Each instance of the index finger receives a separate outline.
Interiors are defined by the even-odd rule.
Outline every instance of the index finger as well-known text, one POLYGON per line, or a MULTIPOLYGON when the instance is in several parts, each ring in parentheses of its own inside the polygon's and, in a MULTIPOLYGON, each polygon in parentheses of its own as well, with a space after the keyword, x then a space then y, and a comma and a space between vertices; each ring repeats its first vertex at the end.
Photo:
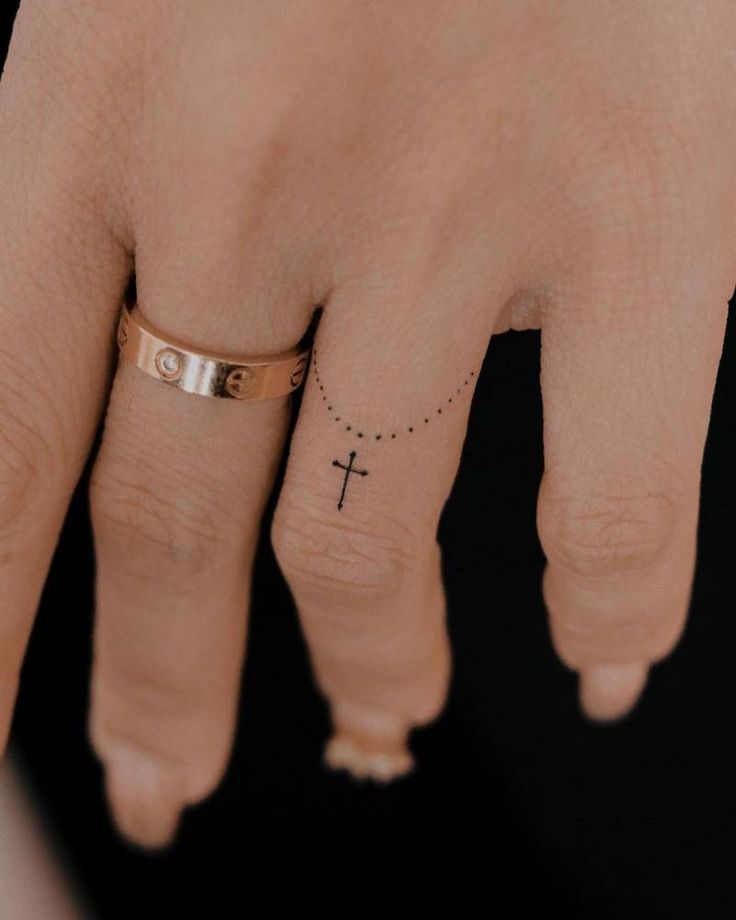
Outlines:
POLYGON ((71 495, 89 451, 104 400, 115 316, 129 266, 127 254, 89 199, 90 173, 78 155, 78 138, 73 138, 58 108, 38 87, 38 78, 27 73, 32 59, 28 46, 30 26, 21 15, 0 89, 0 410, 0 749, 4 746, 14 702, 20 666, 43 583, 71 495))

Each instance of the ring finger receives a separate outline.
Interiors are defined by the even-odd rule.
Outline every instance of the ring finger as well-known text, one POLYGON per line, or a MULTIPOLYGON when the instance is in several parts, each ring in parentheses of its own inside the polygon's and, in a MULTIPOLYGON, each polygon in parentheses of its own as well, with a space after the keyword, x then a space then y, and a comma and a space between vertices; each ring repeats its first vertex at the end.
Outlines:
POLYGON ((394 270, 397 241, 386 239, 378 244, 369 261, 380 268, 380 282, 363 276, 333 292, 322 318, 272 534, 275 552, 295 598, 319 683, 331 705, 334 734, 325 752, 328 765, 383 782, 408 771, 412 763, 406 740, 411 729, 432 719, 444 703, 449 667, 449 652, 445 628, 445 602, 436 534, 439 518, 456 473, 465 434, 470 401, 495 311, 509 293, 509 261, 499 252, 480 283, 477 271, 463 271, 462 256, 443 261, 469 282, 451 285, 432 267, 407 272, 406 265, 422 266, 421 260, 402 259, 394 270))

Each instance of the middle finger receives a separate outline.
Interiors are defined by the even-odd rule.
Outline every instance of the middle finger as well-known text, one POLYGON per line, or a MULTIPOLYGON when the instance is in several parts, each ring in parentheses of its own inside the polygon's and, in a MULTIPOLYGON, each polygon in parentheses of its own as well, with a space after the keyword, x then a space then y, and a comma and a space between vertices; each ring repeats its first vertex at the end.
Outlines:
MULTIPOLYGON (((182 807, 207 795, 218 782, 229 758, 244 647, 250 573, 261 516, 281 451, 289 414, 288 396, 251 402, 191 395, 149 376, 127 361, 120 361, 92 483, 92 508, 98 563, 97 612, 90 730, 94 744, 105 765, 108 794, 117 822, 129 837, 145 845, 165 845, 174 832, 182 807)), ((197 342, 202 315, 195 298, 182 307, 143 274, 145 318, 157 328, 186 342, 197 342)), ((248 337, 208 333, 207 350, 247 355, 281 352, 300 339, 310 312, 294 309, 277 334, 248 337)), ((243 285, 255 295, 261 284, 243 285)), ((217 326, 210 313, 208 329, 217 326)))

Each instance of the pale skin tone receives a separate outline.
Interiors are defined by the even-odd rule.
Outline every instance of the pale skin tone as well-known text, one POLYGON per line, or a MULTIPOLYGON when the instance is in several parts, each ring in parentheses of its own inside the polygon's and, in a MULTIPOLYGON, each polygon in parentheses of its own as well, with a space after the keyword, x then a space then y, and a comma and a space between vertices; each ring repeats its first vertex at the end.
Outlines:
POLYGON ((437 716, 444 703, 450 666, 436 527, 459 463, 472 390, 491 333, 541 327, 545 470, 539 497, 538 530, 548 561, 542 585, 555 650, 580 676, 581 707, 590 718, 613 721, 632 709, 653 665, 673 648, 684 626, 693 574, 701 463, 729 299, 736 280, 736 9, 732 1, 640 0, 400 0, 214 0, 210 2, 30 0, 22 5, 0 89, 0 716, 7 733, 29 629, 68 502, 105 411, 103 443, 94 467, 91 502, 98 566, 90 738, 105 767, 108 795, 121 832, 141 845, 162 846, 172 838, 183 809, 212 792, 229 760, 246 636, 251 564, 262 513, 279 459, 288 449, 288 469, 271 529, 273 548, 294 596, 320 688, 330 703, 334 732, 326 757, 335 766, 384 780, 411 767, 407 733, 437 716), (316 303, 325 305, 317 337, 319 381, 311 367, 293 440, 285 444, 289 399, 244 403, 187 396, 122 363, 114 374, 114 329, 126 280, 135 268, 141 310, 163 331, 200 347, 240 354, 275 354, 300 340, 316 303), (335 507, 350 450, 369 476, 350 475, 343 509, 335 507))

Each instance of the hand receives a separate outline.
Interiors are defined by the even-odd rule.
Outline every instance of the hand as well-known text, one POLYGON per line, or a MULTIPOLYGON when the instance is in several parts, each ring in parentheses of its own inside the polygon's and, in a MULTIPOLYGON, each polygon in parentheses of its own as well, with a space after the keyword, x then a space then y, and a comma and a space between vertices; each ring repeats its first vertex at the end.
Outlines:
MULTIPOLYGON (((651 664, 671 650, 683 627, 693 570, 701 461, 729 297, 736 279, 736 66, 733 53, 736 11, 729 0, 696 7, 686 2, 387 2, 100 2, 27 0, 21 8, 0 93, 0 523, 1 720, 8 727, 26 638, 65 511, 104 409, 121 293, 134 267, 141 310, 160 330, 208 350, 271 355, 299 341, 317 304, 325 306, 272 531, 273 546, 295 598, 320 686, 330 702, 335 734, 326 752, 331 764, 385 780, 410 768, 407 732, 437 715, 445 700, 449 663, 436 527, 457 468, 475 379, 491 332, 542 327, 545 470, 539 498, 539 533, 548 561, 543 585, 554 644, 563 661, 580 673, 582 707, 594 719, 616 719, 635 704, 651 664)), ((117 822, 128 837, 152 847, 170 840, 183 807, 210 793, 226 767, 238 701, 251 564, 262 512, 285 441, 289 400, 244 403, 185 395, 122 363, 115 374, 91 495, 98 564, 97 611, 90 729, 117 822)))

